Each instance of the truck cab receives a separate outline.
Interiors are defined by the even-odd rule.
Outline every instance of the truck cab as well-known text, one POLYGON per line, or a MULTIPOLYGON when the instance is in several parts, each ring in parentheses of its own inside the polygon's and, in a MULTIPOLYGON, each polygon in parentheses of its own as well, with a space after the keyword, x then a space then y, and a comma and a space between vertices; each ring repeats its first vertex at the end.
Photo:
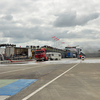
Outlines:
POLYGON ((48 57, 46 56, 46 52, 45 48, 40 48, 42 49, 37 49, 35 52, 35 60, 37 61, 42 60, 46 61, 44 60, 48 60, 48 57))

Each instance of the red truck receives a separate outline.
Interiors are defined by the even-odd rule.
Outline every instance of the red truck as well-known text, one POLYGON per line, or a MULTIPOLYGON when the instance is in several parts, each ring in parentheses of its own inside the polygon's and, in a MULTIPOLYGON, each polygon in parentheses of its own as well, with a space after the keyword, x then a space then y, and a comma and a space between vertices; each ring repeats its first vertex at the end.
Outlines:
POLYGON ((47 61, 48 59, 48 57, 47 57, 45 48, 40 48, 42 49, 37 49, 35 52, 35 60, 38 60, 36 61, 41 60, 47 61))

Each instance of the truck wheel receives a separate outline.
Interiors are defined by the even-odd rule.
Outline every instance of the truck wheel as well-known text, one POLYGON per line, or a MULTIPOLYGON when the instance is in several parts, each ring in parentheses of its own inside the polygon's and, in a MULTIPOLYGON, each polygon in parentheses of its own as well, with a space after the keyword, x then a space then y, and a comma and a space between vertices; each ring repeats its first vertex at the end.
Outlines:
POLYGON ((44 61, 48 61, 48 57, 47 56, 44 60, 44 61))
POLYGON ((48 56, 46 60, 47 62, 48 60, 48 56))

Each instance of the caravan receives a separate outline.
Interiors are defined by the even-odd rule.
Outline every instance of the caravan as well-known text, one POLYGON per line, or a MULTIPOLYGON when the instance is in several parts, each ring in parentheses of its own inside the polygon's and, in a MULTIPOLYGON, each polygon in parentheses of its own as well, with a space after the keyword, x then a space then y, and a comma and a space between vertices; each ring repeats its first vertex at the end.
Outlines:
POLYGON ((49 60, 61 60, 61 53, 51 52, 47 52, 46 55, 47 55, 49 60))

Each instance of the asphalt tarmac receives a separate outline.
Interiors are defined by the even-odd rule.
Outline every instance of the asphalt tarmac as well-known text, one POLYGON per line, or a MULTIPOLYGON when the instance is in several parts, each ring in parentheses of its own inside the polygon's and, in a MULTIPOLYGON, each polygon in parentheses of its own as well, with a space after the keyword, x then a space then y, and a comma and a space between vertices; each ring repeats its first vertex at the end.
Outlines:
POLYGON ((48 61, 45 63, 38 62, 34 62, 34 64, 9 64, 5 66, 0 66, 0 79, 36 79, 38 80, 26 88, 22 90, 18 93, 12 96, 10 96, 5 100, 100 100, 100 63, 83 63, 83 61, 75 59, 65 59, 61 61, 63 62, 64 61, 68 62, 75 61, 74 63, 58 63, 60 62, 59 60, 57 65, 57 60, 55 64, 51 63, 47 63, 48 61))

